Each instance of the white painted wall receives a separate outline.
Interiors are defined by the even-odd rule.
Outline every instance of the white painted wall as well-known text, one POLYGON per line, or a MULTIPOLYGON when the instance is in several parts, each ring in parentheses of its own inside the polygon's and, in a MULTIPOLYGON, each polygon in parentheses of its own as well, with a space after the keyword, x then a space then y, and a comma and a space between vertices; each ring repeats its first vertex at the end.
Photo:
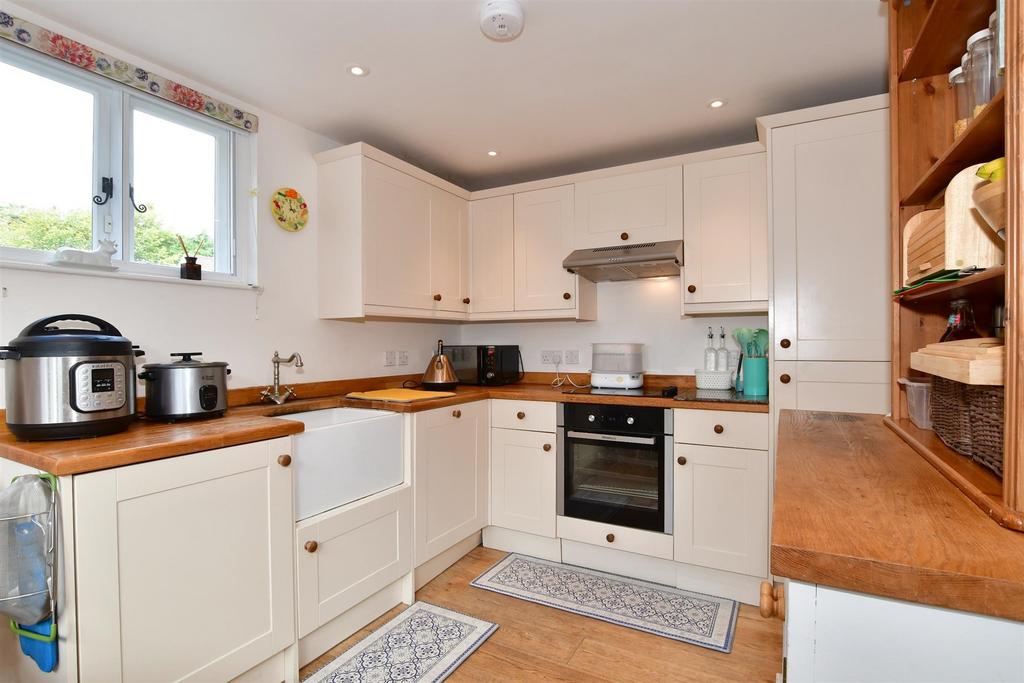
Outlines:
POLYGON ((465 344, 520 344, 526 371, 551 372, 554 366, 541 364, 541 350, 580 350, 580 365, 564 366, 560 370, 572 372, 585 372, 590 370, 591 342, 641 342, 645 344, 645 371, 658 374, 693 374, 695 368, 702 367, 708 325, 712 325, 717 336, 721 325, 725 326, 729 348, 737 348, 729 333, 736 327, 767 327, 767 316, 753 315, 726 317, 694 317, 680 318, 680 278, 599 283, 597 287, 598 305, 598 320, 591 322, 543 322, 468 324, 460 327, 459 341, 465 344))

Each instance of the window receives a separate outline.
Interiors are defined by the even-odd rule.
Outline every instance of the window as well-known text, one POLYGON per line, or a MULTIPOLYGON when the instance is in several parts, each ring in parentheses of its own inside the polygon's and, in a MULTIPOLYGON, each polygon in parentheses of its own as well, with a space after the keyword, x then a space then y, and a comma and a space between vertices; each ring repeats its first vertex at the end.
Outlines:
POLYGON ((0 164, 0 256, 5 262, 46 263, 60 246, 93 250, 103 239, 117 242, 114 262, 122 272, 176 277, 184 246, 203 266, 204 279, 252 282, 247 255, 253 244, 252 230, 237 230, 236 226, 253 224, 248 189, 252 186, 250 134, 41 56, 4 53, 0 66, 0 79, 6 91, 17 93, 0 108, 0 130, 4 131, 5 163, 0 164))

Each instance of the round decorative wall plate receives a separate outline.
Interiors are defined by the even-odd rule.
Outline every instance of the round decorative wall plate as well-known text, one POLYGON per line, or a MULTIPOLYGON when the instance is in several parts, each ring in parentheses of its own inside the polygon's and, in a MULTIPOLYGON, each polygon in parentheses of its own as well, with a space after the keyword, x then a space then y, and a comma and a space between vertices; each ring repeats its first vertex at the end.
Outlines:
POLYGON ((308 220, 308 207, 303 197, 294 188, 280 188, 271 195, 271 211, 278 226, 287 231, 298 232, 304 228, 308 220))

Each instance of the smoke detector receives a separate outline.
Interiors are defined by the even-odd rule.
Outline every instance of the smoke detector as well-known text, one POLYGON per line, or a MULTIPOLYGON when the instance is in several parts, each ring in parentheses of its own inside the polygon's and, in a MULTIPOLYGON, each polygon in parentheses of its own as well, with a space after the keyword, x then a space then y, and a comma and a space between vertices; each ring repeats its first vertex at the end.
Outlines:
POLYGON ((486 0, 481 10, 480 23, 482 32, 490 39, 498 41, 511 41, 521 33, 524 22, 524 14, 519 0, 486 0))

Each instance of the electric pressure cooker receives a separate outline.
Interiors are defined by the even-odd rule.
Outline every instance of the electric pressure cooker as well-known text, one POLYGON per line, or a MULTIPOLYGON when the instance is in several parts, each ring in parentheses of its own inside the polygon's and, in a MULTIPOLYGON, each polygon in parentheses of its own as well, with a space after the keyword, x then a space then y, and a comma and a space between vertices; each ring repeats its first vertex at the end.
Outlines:
POLYGON ((200 417, 215 417, 224 415, 227 408, 227 375, 231 372, 226 362, 195 360, 193 356, 202 356, 202 352, 172 353, 171 356, 179 356, 180 360, 169 363, 145 364, 139 378, 145 381, 146 390, 145 413, 147 418, 160 420, 171 421, 200 417))
POLYGON ((99 436, 127 429, 135 414, 135 357, 143 354, 111 324, 93 316, 78 314, 61 314, 40 319, 26 327, 9 345, 0 347, 0 359, 4 360, 7 427, 15 437, 25 440, 48 440, 99 436), (54 324, 66 321, 88 323, 97 329, 59 327, 54 324))

